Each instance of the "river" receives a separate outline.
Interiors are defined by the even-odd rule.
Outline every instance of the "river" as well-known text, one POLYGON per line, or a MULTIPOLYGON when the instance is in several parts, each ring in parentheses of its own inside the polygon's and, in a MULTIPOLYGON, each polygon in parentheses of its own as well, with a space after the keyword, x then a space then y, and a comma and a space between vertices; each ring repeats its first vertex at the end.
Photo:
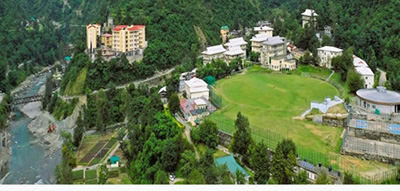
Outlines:
MULTIPOLYGON (((13 121, 10 122, 9 127, 9 132, 11 136, 11 146, 12 152, 8 168, 9 172, 9 176, 5 179, 4 184, 48 184, 55 183, 54 171, 57 164, 61 163, 61 150, 59 149, 52 154, 46 156, 46 151, 44 147, 35 142, 36 138, 31 133, 27 127, 32 120, 19 111, 16 111, 16 116, 13 121)), ((21 94, 24 96, 31 96, 37 94, 42 86, 45 84, 46 78, 44 74, 35 79, 30 89, 26 90, 21 94)))

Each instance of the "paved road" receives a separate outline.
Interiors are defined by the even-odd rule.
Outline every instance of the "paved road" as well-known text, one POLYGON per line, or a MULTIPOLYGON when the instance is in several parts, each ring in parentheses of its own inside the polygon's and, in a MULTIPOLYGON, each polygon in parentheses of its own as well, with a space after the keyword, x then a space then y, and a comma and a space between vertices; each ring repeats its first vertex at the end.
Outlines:
POLYGON ((192 141, 190 136, 190 132, 191 128, 184 119, 182 119, 179 115, 175 115, 176 120, 182 124, 186 127, 184 133, 187 138, 189 143, 194 146, 195 150, 196 158, 198 161, 200 158, 195 146, 192 141))
POLYGON ((384 83, 387 81, 386 72, 378 68, 377 67, 378 72, 379 70, 381 74, 379 81, 379 85, 381 86, 384 86, 384 83))
MULTIPOLYGON (((155 79, 158 78, 168 75, 174 71, 174 68, 171 68, 171 69, 164 71, 162 71, 156 74, 149 78, 142 80, 138 80, 133 82, 135 85, 136 86, 137 86, 142 83, 146 83, 147 82, 155 79)), ((64 96, 62 95, 58 97, 60 97, 64 100, 68 100, 81 97, 83 95, 69 96, 64 96)), ((132 83, 132 82, 130 82, 125 84, 117 86, 116 85, 116 89, 121 89, 125 88, 132 83)), ((99 92, 96 90, 91 93, 88 95, 93 95, 99 92)), ((109 91, 109 89, 107 88, 105 89, 102 90, 104 91, 109 91)))

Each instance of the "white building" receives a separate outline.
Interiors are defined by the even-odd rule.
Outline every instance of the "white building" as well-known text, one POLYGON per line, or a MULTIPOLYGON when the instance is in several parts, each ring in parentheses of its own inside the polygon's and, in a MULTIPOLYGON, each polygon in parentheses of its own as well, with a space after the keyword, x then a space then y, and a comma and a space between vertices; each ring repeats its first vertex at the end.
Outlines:
POLYGON ((244 37, 241 37, 237 38, 229 39, 229 41, 223 45, 225 46, 223 47, 227 48, 239 46, 244 52, 245 58, 246 56, 247 43, 248 44, 243 38, 244 37))
POLYGON ((305 28, 305 26, 311 22, 311 21, 315 23, 316 21, 316 17, 317 19, 318 15, 315 11, 310 9, 306 9, 301 15, 302 15, 302 27, 305 28))
POLYGON ((187 81, 185 81, 185 88, 186 94, 188 99, 191 99, 203 97, 208 100, 209 98, 209 89, 206 87, 208 86, 207 83, 202 80, 195 77, 187 81))
POLYGON ((364 81, 364 88, 369 89, 369 88, 373 88, 374 82, 374 74, 365 61, 358 57, 354 55, 353 56, 353 64, 356 71, 358 73, 361 75, 364 81))
POLYGON ((257 34, 262 34, 266 33, 270 35, 268 36, 273 36, 273 31, 274 29, 270 27, 266 26, 261 26, 263 27, 254 27, 254 31, 256 31, 259 33, 257 34))
POLYGON ((269 37, 273 37, 267 33, 262 33, 264 34, 257 34, 251 38, 251 51, 261 53, 262 47, 263 49, 263 45, 262 43, 266 41, 269 37))
POLYGON ((318 64, 322 67, 329 68, 329 69, 332 68, 331 62, 334 57, 342 55, 343 50, 335 47, 329 46, 325 46, 317 49, 319 58, 320 58, 320 63, 318 64))
POLYGON ((373 112, 377 112, 383 114, 385 114, 400 113, 400 93, 394 91, 386 90, 386 88, 381 86, 379 86, 375 89, 361 89, 356 92, 357 98, 357 105, 369 111, 373 112))
POLYGON ((246 52, 241 49, 241 47, 237 46, 232 46, 234 47, 229 47, 228 51, 224 52, 224 61, 228 64, 233 60, 235 60, 237 58, 241 58, 242 60, 243 61, 246 57, 246 52))
POLYGON ((211 62, 212 60, 221 59, 223 60, 224 59, 224 55, 223 53, 227 50, 221 45, 217 45, 215 46, 207 47, 205 51, 202 52, 203 62, 204 65, 211 62))

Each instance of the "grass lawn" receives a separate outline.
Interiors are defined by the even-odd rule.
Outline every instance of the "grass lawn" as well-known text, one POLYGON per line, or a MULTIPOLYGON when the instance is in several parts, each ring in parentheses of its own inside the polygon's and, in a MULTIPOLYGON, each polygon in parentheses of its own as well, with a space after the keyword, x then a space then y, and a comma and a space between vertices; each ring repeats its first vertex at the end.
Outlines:
POLYGON ((98 184, 97 179, 93 179, 85 181, 85 184, 98 184))
POLYGON ((220 150, 216 150, 214 154, 214 158, 218 158, 223 157, 229 155, 224 152, 220 150))
POLYGON ((311 154, 305 149, 312 149, 324 153, 329 153, 334 150, 341 133, 342 129, 325 126, 315 124, 311 122, 302 121, 293 119, 294 116, 299 116, 310 107, 310 101, 323 101, 325 97, 332 97, 340 92, 333 86, 327 82, 312 78, 296 75, 268 74, 256 66, 250 68, 246 74, 242 75, 236 75, 228 79, 224 79, 217 81, 215 92, 222 96, 223 104, 223 108, 212 114, 210 118, 216 122, 219 129, 231 133, 235 132, 234 121, 239 111, 249 118, 253 137, 256 142, 263 140, 270 147, 275 148, 277 142, 281 140, 282 136, 290 138, 302 149, 303 154, 311 154), (267 139, 269 137, 275 138, 275 140, 267 139))
POLYGON ((73 180, 76 180, 83 179, 83 170, 79 170, 71 172, 73 173, 73 180))
POLYGON ((87 170, 89 171, 85 171, 85 179, 88 180, 97 178, 97 171, 95 170, 87 170))
POLYGON ((93 158, 93 160, 87 165, 90 166, 97 164, 101 162, 102 158, 93 158))
MULTIPOLYGON (((96 134, 92 135, 88 135, 84 137, 82 141, 78 151, 77 152, 77 161, 80 165, 82 163, 79 163, 94 146, 100 141, 105 141, 109 140, 112 136, 112 134, 103 135, 99 134, 96 134)), ((86 165, 88 164, 83 164, 86 165)))
POLYGON ((75 81, 73 82, 70 80, 68 83, 64 93, 66 94, 64 95, 79 95, 83 93, 85 81, 86 80, 87 68, 83 68, 80 72, 75 81))
POLYGON ((132 184, 131 181, 130 181, 128 176, 127 173, 121 173, 118 177, 114 178, 110 178, 107 180, 107 184, 132 184))

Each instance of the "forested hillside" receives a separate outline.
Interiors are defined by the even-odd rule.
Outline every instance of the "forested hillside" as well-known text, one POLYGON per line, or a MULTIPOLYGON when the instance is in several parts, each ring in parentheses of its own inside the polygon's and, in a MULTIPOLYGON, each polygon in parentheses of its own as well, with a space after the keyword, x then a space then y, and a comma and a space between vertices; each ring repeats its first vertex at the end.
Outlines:
POLYGON ((22 81, 29 75, 36 72, 41 66, 46 66, 54 63, 54 62, 59 56, 58 42, 60 41, 61 33, 57 30, 46 19, 38 18, 34 15, 30 15, 28 10, 29 5, 27 2, 23 1, 18 2, 18 6, 13 0, 4 0, 0 2, 0 45, 1 49, 0 54, 0 91, 7 92, 22 81))
POLYGON ((284 5, 274 10, 266 17, 275 21, 274 25, 275 33, 288 37, 296 42, 298 46, 314 50, 320 45, 314 38, 315 31, 301 29, 301 13, 307 8, 316 10, 319 16, 317 19, 318 24, 317 29, 322 30, 324 26, 331 26, 333 30, 334 41, 332 45, 345 50, 353 46, 353 53, 367 61, 371 68, 375 71, 377 66, 387 71, 389 79, 389 85, 396 90, 400 90, 400 24, 398 21, 400 18, 400 1, 394 0, 364 1, 349 1, 341 0, 337 1, 329 0, 308 0, 304 1, 300 4, 293 3, 293 0, 283 0, 284 5), (275 19, 282 18, 282 20, 275 19))

